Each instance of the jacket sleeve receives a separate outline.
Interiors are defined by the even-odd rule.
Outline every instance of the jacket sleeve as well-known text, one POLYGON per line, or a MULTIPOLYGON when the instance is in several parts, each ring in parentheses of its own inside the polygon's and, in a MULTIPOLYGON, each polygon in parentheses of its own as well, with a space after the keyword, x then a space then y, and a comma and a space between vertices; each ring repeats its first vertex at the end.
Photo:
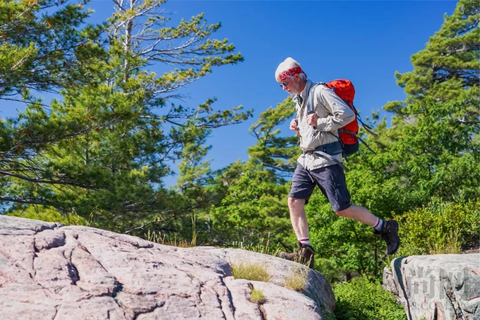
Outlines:
POLYGON ((335 131, 351 122, 355 119, 355 115, 352 109, 340 98, 336 95, 332 89, 324 88, 320 88, 316 87, 315 92, 316 108, 325 108, 329 116, 317 119, 317 129, 320 131, 326 131, 335 132, 335 131))

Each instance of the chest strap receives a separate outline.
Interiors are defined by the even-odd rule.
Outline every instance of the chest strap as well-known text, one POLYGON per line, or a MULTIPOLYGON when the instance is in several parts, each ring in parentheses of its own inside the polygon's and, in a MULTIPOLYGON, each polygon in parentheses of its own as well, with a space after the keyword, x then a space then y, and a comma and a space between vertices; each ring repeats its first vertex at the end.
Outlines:
POLYGON ((322 157, 335 163, 339 165, 344 171, 348 171, 348 169, 344 166, 342 162, 332 157, 332 155, 334 155, 342 153, 343 151, 341 143, 338 141, 335 142, 323 145, 320 146, 313 150, 308 151, 304 151, 304 155, 307 154, 314 154, 318 156, 322 157))
POLYGON ((318 146, 318 147, 313 150, 306 151, 303 153, 315 153, 318 151, 329 154, 330 155, 335 155, 343 152, 343 149, 341 144, 339 141, 335 141, 337 142, 334 142, 318 146))

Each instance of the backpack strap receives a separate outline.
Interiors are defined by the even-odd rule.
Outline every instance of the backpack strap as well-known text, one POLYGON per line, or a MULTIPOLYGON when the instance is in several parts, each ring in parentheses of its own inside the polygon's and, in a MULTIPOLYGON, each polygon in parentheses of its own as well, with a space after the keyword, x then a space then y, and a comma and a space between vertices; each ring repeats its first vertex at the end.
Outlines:
POLYGON ((375 136, 378 136, 378 134, 373 131, 371 127, 364 123, 361 118, 359 113, 355 110, 355 111, 357 115, 357 119, 362 125, 366 131, 375 136))
MULTIPOLYGON (((325 85, 325 83, 321 82, 320 82, 313 84, 310 88, 306 103, 307 110, 307 114, 310 114, 315 113, 314 100, 314 92, 315 88, 319 85, 325 85)), ((339 137, 334 134, 330 132, 327 132, 337 138, 341 143, 341 141, 340 137, 339 137)), ((322 106, 328 114, 331 114, 329 110, 322 104, 322 106)), ((317 131, 316 127, 313 127, 314 133, 316 135, 317 131)))
POLYGON ((307 99, 306 104, 307 110, 307 114, 310 114, 315 113, 314 102, 314 92, 315 88, 321 83, 316 83, 312 85, 309 90, 307 99))
MULTIPOLYGON (((370 148, 366 142, 355 133, 351 131, 344 129, 339 129, 339 131, 345 132, 354 136, 364 145, 374 154, 376 154, 376 152, 375 152, 370 148)), ((376 133, 375 135, 377 135, 376 133)))
MULTIPOLYGON (((315 113, 314 98, 314 92, 316 87, 323 83, 316 83, 312 85, 309 90, 307 100, 306 98, 306 103, 307 115, 309 115, 315 113)), ((313 134, 315 135, 317 132, 317 130, 316 126, 312 126, 313 128, 313 134)))

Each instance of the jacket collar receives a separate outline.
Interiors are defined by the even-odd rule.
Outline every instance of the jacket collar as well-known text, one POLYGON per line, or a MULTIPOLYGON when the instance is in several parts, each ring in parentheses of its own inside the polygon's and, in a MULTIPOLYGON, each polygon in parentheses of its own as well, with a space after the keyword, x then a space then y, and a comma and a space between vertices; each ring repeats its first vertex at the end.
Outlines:
POLYGON ((301 105, 300 101, 302 101, 302 102, 306 100, 308 96, 308 94, 313 84, 314 83, 310 80, 307 80, 306 85, 304 89, 299 95, 295 95, 293 99, 296 102, 301 105), (300 98, 302 99, 299 99, 300 98))

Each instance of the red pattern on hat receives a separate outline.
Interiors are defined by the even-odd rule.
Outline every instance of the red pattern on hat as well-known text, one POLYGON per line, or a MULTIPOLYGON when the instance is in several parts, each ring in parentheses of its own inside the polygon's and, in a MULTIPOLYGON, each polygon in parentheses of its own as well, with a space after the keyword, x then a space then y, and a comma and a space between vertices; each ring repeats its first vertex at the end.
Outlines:
POLYGON ((284 81, 288 78, 296 74, 299 74, 303 72, 301 68, 302 67, 296 67, 294 68, 289 69, 285 71, 284 71, 278 75, 280 82, 284 81))

